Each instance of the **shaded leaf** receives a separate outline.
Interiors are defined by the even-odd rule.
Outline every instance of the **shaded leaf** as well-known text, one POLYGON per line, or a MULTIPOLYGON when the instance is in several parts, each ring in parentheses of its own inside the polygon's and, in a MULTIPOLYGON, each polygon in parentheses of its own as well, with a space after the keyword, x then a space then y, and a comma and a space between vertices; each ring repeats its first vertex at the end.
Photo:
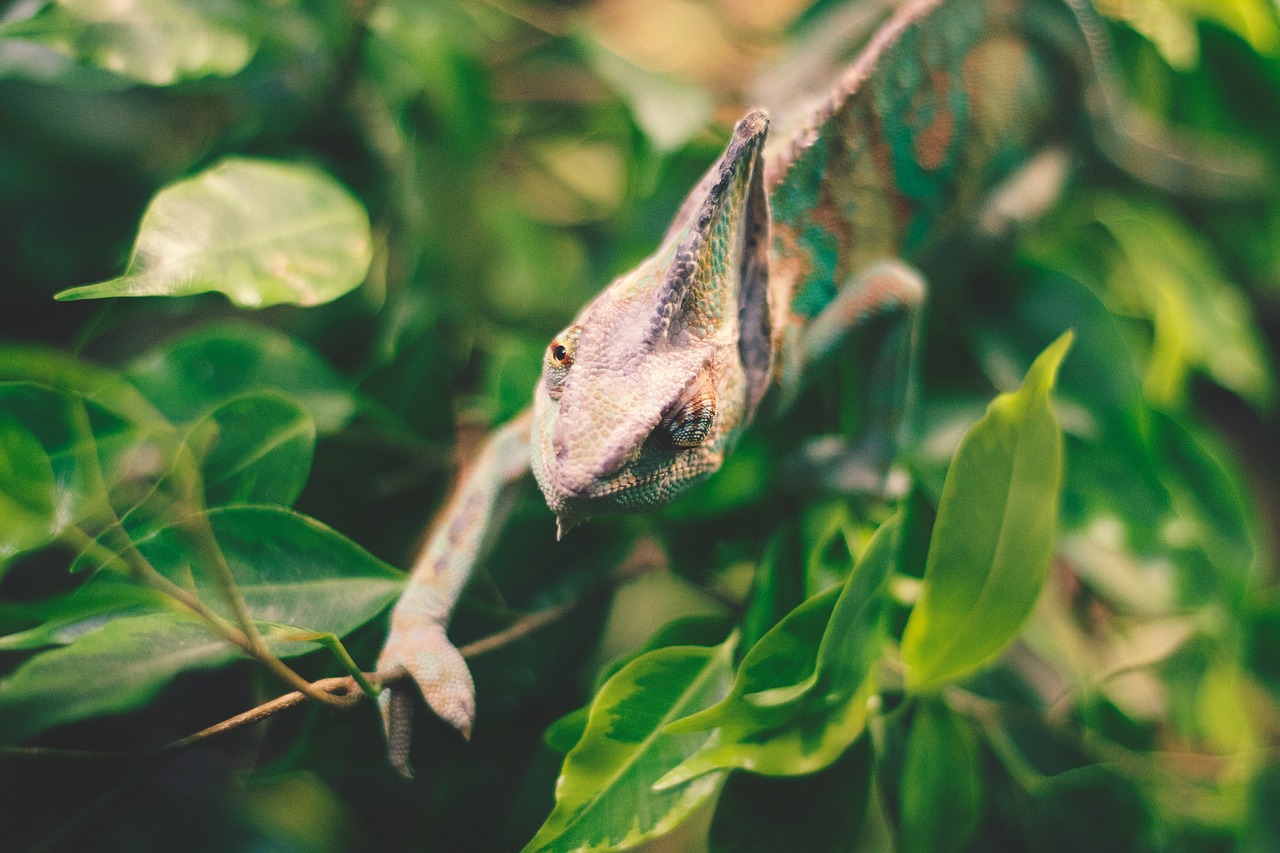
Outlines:
MULTIPOLYGON (((16 743, 55 726, 105 714, 125 711, 145 704, 179 673, 210 668, 248 658, 241 650, 214 634, 209 627, 195 616, 177 611, 120 617, 64 647, 36 655, 0 683, 0 743, 16 743)), ((313 646, 286 640, 289 630, 264 628, 263 637, 276 653, 285 656, 309 651, 313 646)))
POLYGON ((139 0, 125 4, 102 0, 55 0, 31 17, 0 26, 0 38, 15 38, 37 43, 101 69, 151 85, 166 86, 182 80, 210 76, 231 76, 247 66, 257 49, 258 40, 246 6, 232 0, 139 0))
POLYGON ((0 565, 13 556, 51 541, 55 533, 54 505, 55 489, 53 468, 47 453, 34 436, 0 408, 0 520, 0 565))
MULTIPOLYGON (((381 612, 401 592, 403 576, 330 528, 288 509, 266 507, 226 507, 203 514, 252 617, 259 622, 278 656, 298 655, 316 647, 313 643, 291 640, 304 632, 346 635, 381 612)), ((117 617, 77 637, 67 646, 35 655, 0 685, 0 736, 12 743, 57 724, 96 715, 127 710, 151 697, 179 672, 216 666, 245 657, 238 649, 213 634, 209 628, 168 602, 156 603, 157 612, 134 615, 148 604, 146 594, 120 598, 126 609, 103 608, 117 617)), ((197 594, 211 607, 230 619, 230 609, 197 541, 202 532, 190 522, 161 529, 136 544, 139 551, 156 570, 197 594)), ((119 579, 102 572, 83 588, 85 594, 97 593, 99 583, 119 584, 119 579)))
POLYGON ((214 410, 192 429, 192 439, 204 447, 202 466, 206 506, 239 503, 292 505, 305 486, 311 463, 315 439, 315 426, 310 416, 291 399, 275 392, 259 392, 234 399, 214 410))
POLYGON ((678 732, 717 729, 703 747, 658 782, 660 787, 682 784, 714 769, 736 768, 773 776, 792 776, 815 772, 833 763, 866 727, 867 701, 874 688, 869 669, 881 650, 889 575, 896 564, 900 515, 881 525, 844 585, 810 598, 766 634, 745 657, 729 695, 717 705, 672 724, 668 730, 678 732))
POLYGON ((948 471, 931 540, 920 597, 903 631, 902 650, 908 690, 927 690, 970 673, 1000 651, 1011 640, 1030 613, 1043 584, 1054 545, 1063 464, 1061 432, 1048 397, 1059 366, 1072 340, 1068 332, 1043 352, 1030 369, 1021 389, 992 400, 985 416, 966 433, 948 471))
POLYGON ((726 853, 774 853, 785 850, 801 850, 807 853, 818 853, 854 850, 864 821, 870 792, 873 753, 869 739, 864 737, 858 741, 837 761, 822 771, 805 776, 785 778, 768 777, 737 771, 730 775, 718 800, 710 834, 710 850, 726 853))
POLYGON ((338 431, 355 413, 355 401, 349 384, 319 356, 304 344, 274 330, 243 324, 219 324, 202 329, 138 358, 129 367, 125 376, 157 407, 176 423, 193 422, 233 398, 252 392, 277 390, 286 394, 307 410, 321 435, 338 431))
POLYGON ((900 849, 906 853, 942 853, 963 849, 977 826, 982 793, 982 783, 974 734, 946 706, 937 702, 927 701, 921 703, 915 714, 907 741, 901 779, 901 820, 900 849))
POLYGON ((308 306, 327 302, 352 290, 364 280, 372 257, 372 240, 367 213, 359 201, 329 175, 311 166, 230 157, 195 176, 168 185, 155 196, 145 211, 126 274, 116 279, 63 291, 55 297, 66 300, 126 296, 182 296, 214 291, 223 293, 240 307, 259 308, 283 303, 308 306))
POLYGON ((719 788, 719 776, 711 776, 657 792, 652 784, 707 739, 703 734, 675 734, 662 731, 669 722, 718 700, 729 685, 733 639, 718 647, 678 646, 655 650, 632 661, 610 679, 594 699, 583 737, 566 757, 556 788, 556 806, 525 850, 551 850, 626 849, 663 834, 685 819, 719 788))

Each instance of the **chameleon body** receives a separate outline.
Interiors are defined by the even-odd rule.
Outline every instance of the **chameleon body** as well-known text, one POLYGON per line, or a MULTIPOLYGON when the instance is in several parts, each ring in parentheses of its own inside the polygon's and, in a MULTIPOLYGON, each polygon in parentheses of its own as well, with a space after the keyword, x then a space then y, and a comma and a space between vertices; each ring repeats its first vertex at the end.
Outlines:
MULTIPOLYGON (((1177 184, 1186 166, 1175 152, 1127 139, 1106 114, 1117 102, 1098 66, 1097 26, 1077 0, 912 0, 886 8, 828 94, 771 127, 767 113, 754 110, 737 125, 725 153, 688 197, 656 253, 602 291, 548 347, 531 409, 494 434, 440 516, 397 608, 377 670, 386 677, 406 669, 434 711, 467 735, 474 715, 473 687, 465 664, 444 634, 448 616, 483 543, 500 522, 500 500, 510 484, 531 468, 563 531, 592 515, 656 508, 715 471, 757 412, 786 408, 810 365, 838 351, 848 331, 875 315, 904 318, 896 350, 867 370, 882 372, 890 390, 886 412, 871 417, 870 428, 889 435, 901 426, 915 311, 924 298, 923 276, 915 269, 937 263, 943 240, 1045 204, 1061 177, 1066 157, 1044 155, 1082 136, 1091 125, 1098 149, 1141 163, 1151 183, 1177 184)), ((399 680, 381 695, 394 763, 407 774, 407 684, 399 680)), ((881 457, 892 453, 893 441, 884 439, 881 457)))

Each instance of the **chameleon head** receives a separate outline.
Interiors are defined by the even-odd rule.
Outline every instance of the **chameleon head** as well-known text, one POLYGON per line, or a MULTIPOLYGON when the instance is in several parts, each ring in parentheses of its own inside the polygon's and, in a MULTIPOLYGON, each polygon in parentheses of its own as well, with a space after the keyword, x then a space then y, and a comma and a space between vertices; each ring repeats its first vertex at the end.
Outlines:
POLYGON ((757 110, 740 121, 724 154, 683 205, 657 253, 605 289, 548 346, 534 402, 532 469, 551 509, 557 514, 562 532, 583 519, 600 514, 644 510, 665 504, 688 486, 718 470, 726 450, 751 417, 768 384, 772 351, 767 287, 769 214, 763 183, 762 150, 768 127, 767 115, 757 110))

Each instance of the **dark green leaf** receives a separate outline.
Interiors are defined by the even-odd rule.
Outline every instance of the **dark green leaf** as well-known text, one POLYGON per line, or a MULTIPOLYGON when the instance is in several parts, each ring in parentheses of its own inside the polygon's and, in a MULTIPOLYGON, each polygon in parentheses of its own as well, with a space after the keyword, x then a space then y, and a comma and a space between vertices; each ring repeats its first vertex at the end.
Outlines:
POLYGON ((1032 366, 1021 389, 993 400, 985 416, 966 433, 948 471, 933 532, 920 597, 903 631, 902 652, 908 689, 927 690, 970 673, 1000 651, 1016 634, 1039 595, 1053 551, 1062 474, 1062 435, 1048 398, 1057 370, 1072 340, 1069 332, 1044 351, 1032 366))
POLYGON ((0 566, 15 555, 50 542, 56 532, 54 472, 49 457, 38 440, 0 407, 0 520, 0 566))
MULTIPOLYGON (((253 618, 262 624, 278 656, 296 655, 314 649, 314 643, 294 641, 299 631, 345 635, 380 613, 401 591, 404 576, 322 524, 285 508, 227 507, 203 514, 253 618)), ((9 742, 28 737, 51 726, 89 716, 127 710, 145 701, 181 671, 217 666, 243 657, 242 653, 185 612, 163 603, 159 612, 128 616, 146 605, 147 595, 124 597, 127 609, 103 609, 118 616, 99 629, 85 632, 67 646, 35 655, 0 685, 0 730, 9 742)), ((224 593, 200 543, 202 532, 198 519, 157 531, 136 544, 139 551, 155 569, 198 595, 212 608, 232 618, 224 593)), ((105 572, 89 582, 85 593, 95 592, 95 584, 120 582, 105 572)))
POLYGON ((214 410, 192 429, 192 440, 202 445, 202 469, 206 505, 247 503, 292 505, 305 485, 310 468, 315 438, 315 426, 310 416, 291 399, 275 392, 259 392, 234 399, 214 410))
POLYGON ((729 685, 733 639, 716 648, 680 646, 654 650, 631 662, 608 681, 595 698, 583 737, 567 756, 556 789, 556 807, 525 850, 626 849, 663 834, 685 819, 719 788, 720 778, 714 775, 655 792, 653 783, 707 740, 705 734, 674 734, 663 731, 668 723, 718 700, 729 685))
POLYGON ((372 238, 367 214, 358 200, 327 174, 309 166, 230 158, 191 178, 171 184, 156 194, 143 217, 127 272, 117 279, 62 291, 57 298, 66 300, 126 296, 179 296, 221 291, 240 307, 259 308, 283 303, 310 306, 330 301, 358 286, 364 280, 372 257, 372 238))
POLYGON ((324 436, 341 428, 354 414, 355 404, 349 384, 307 346, 274 330, 243 324, 223 324, 205 328, 136 359, 126 372, 130 381, 174 422, 183 423, 197 420, 219 405, 249 392, 274 390, 283 392, 301 404, 314 420, 317 432, 324 436))
POLYGON ((942 703, 925 701, 917 709, 908 738, 901 780, 901 820, 900 849, 906 853, 944 853, 963 849, 977 825, 981 805, 982 783, 974 734, 942 703))

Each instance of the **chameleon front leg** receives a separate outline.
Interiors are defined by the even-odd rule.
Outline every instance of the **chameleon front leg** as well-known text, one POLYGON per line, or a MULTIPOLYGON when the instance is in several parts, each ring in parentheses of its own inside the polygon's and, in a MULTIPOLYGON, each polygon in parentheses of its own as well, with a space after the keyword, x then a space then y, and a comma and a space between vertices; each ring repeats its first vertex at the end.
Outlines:
MULTIPOLYGON (((377 672, 386 680, 406 672, 420 691, 430 709, 469 738, 475 713, 474 685, 466 663, 445 634, 450 613, 491 535, 502 523, 512 484, 529 470, 531 413, 527 410, 489 436, 473 464, 465 470, 444 509, 439 513, 414 565, 404 592, 391 613, 389 634, 377 663, 377 672)), ((392 763, 405 777, 413 776, 408 761, 413 701, 408 683, 394 680, 378 697, 392 763)))
POLYGON ((798 330, 786 356, 779 384, 781 407, 786 408, 795 400, 806 377, 841 352, 852 333, 875 321, 884 324, 871 364, 867 365, 868 382, 864 402, 867 415, 861 437, 852 445, 845 437, 820 437, 807 442, 804 451, 806 465, 827 488, 842 492, 879 490, 888 465, 906 437, 915 395, 915 363, 920 327, 927 290, 922 274, 900 260, 878 262, 850 279, 827 306, 808 325, 798 330))

